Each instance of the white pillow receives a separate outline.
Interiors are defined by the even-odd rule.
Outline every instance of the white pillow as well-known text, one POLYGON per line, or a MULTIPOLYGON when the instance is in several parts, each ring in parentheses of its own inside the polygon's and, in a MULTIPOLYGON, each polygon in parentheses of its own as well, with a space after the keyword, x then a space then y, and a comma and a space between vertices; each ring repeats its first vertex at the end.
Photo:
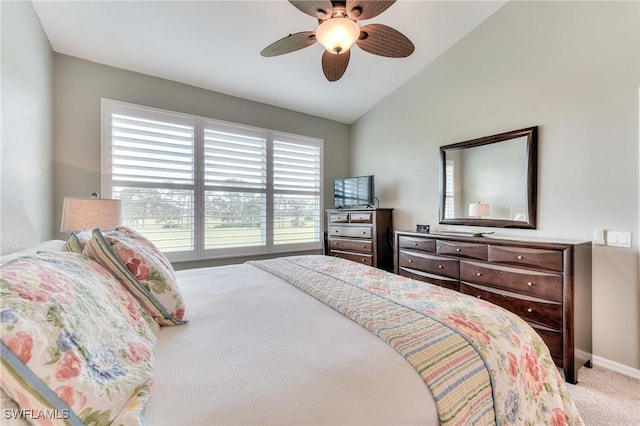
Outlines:
POLYGON ((13 260, 26 255, 35 254, 39 252, 61 252, 64 245, 66 241, 60 240, 49 240, 41 243, 37 246, 1 256, 0 257, 0 266, 13 260))

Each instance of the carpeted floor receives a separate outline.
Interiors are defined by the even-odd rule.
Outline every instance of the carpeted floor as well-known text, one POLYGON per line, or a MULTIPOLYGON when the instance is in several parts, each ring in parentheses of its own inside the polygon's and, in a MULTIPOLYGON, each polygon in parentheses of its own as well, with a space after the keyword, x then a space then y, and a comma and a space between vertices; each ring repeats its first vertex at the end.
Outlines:
POLYGON ((640 380, 616 373, 604 368, 595 366, 590 369, 585 367, 579 368, 577 385, 566 384, 576 406, 584 421, 586 426, 602 426, 606 425, 625 426, 640 426, 640 380))

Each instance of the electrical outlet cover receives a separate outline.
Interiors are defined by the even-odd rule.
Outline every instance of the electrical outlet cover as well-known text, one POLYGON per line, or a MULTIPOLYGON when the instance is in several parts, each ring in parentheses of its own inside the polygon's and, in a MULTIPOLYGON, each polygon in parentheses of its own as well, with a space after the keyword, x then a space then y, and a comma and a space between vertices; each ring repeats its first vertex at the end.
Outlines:
POLYGON ((605 233, 604 229, 594 229, 593 236, 593 244, 596 245, 604 245, 606 244, 605 237, 605 233))

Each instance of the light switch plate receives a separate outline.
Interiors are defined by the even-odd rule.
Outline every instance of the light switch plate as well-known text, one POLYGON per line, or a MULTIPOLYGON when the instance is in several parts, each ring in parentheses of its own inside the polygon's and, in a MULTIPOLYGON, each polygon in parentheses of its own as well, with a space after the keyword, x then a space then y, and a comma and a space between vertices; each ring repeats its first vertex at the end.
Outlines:
POLYGON ((616 247, 631 248, 631 232, 611 231, 607 231, 607 245, 612 247, 616 247))

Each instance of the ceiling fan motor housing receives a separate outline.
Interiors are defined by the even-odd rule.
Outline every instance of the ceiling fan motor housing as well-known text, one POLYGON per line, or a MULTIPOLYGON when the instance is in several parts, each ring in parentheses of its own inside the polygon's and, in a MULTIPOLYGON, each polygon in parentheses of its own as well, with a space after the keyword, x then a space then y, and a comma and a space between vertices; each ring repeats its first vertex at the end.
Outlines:
POLYGON ((261 55, 267 57, 275 56, 295 51, 311 45, 317 41, 326 47, 322 57, 322 66, 324 74, 329 81, 335 81, 341 78, 347 68, 350 56, 350 48, 355 42, 362 50, 375 55, 393 58, 407 57, 413 53, 414 45, 407 37, 393 28, 380 24, 371 24, 360 27, 357 22, 377 16, 394 4, 395 0, 379 0, 375 1, 357 0, 336 1, 322 0, 288 0, 292 5, 307 15, 317 18, 319 25, 316 31, 309 31, 292 34, 273 43, 261 51, 261 55))

